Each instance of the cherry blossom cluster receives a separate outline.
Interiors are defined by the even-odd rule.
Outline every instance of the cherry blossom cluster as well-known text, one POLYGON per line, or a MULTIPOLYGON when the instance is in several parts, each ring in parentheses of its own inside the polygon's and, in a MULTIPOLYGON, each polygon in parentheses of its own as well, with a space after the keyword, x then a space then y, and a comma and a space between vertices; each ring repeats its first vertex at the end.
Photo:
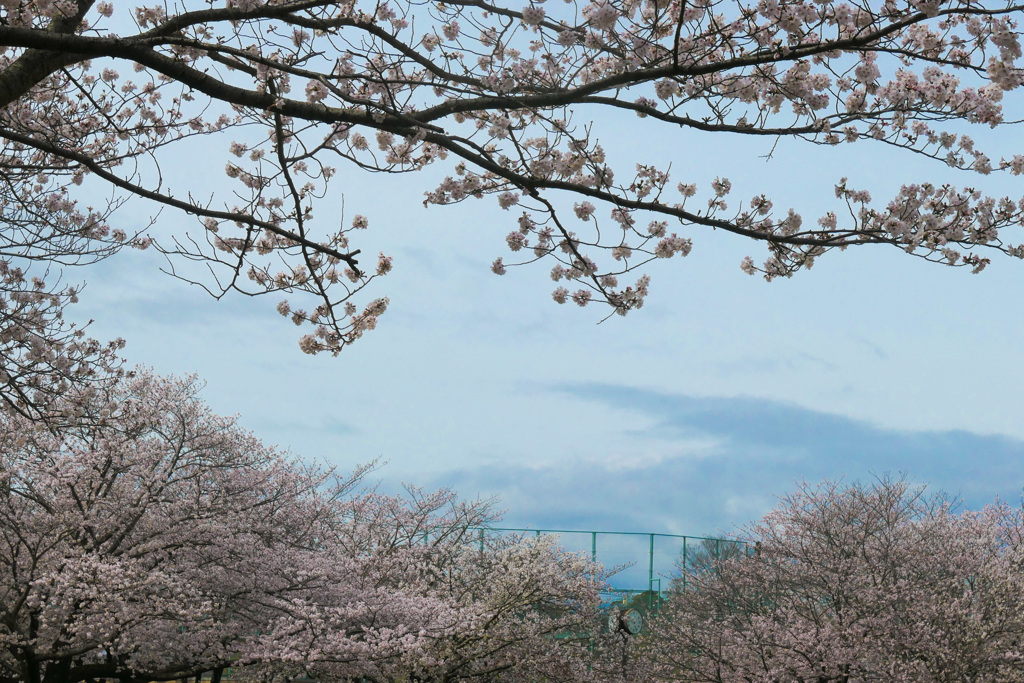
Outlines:
POLYGON ((891 202, 873 203, 868 192, 837 189, 835 209, 813 218, 757 192, 740 191, 702 160, 668 167, 642 157, 612 160, 601 143, 600 110, 629 112, 652 138, 682 148, 685 135, 723 134, 796 138, 816 145, 882 144, 974 174, 1021 173, 1024 157, 1009 149, 1000 156, 976 146, 966 127, 1010 125, 1004 94, 1022 85, 1019 6, 1012 0, 887 0, 872 3, 835 0, 596 0, 580 3, 408 2, 404 0, 253 0, 125 6, 81 0, 11 0, 0 5, 0 165, 8 180, 0 186, 7 258, 71 263, 151 244, 166 253, 177 276, 199 282, 218 296, 230 290, 290 297, 277 310, 304 329, 299 345, 308 353, 336 353, 376 325, 388 298, 362 295, 371 281, 402 265, 384 254, 368 264, 362 250, 377 254, 363 205, 348 219, 328 185, 345 172, 413 173, 439 163, 446 168, 436 186, 422 188, 425 204, 447 204, 491 196, 512 217, 505 242, 512 253, 493 260, 494 273, 542 259, 549 263, 556 302, 602 302, 619 315, 643 305, 651 282, 644 269, 655 260, 685 257, 704 232, 725 230, 765 244, 767 257, 742 261, 742 270, 772 279, 809 267, 826 252, 863 244, 887 244, 924 259, 979 270, 994 252, 1021 258, 1019 198, 998 199, 966 190, 908 183, 891 202), (230 192, 165 180, 162 161, 199 140, 220 160, 230 192), (158 223, 143 231, 110 228, 110 211, 133 195, 198 217, 192 233, 171 232, 158 223), (113 192, 105 208, 83 207, 104 183, 113 192))
POLYGON ((63 308, 77 300, 77 289, 73 286, 52 286, 42 279, 0 257, 0 314, 4 322, 0 329, 0 349, 4 362, 0 367, 0 399, 7 409, 29 418, 43 418, 56 423, 76 417, 73 407, 58 400, 74 387, 85 387, 95 392, 108 386, 121 375, 121 364, 118 353, 125 343, 119 339, 105 345, 86 336, 84 330, 64 320, 63 308))

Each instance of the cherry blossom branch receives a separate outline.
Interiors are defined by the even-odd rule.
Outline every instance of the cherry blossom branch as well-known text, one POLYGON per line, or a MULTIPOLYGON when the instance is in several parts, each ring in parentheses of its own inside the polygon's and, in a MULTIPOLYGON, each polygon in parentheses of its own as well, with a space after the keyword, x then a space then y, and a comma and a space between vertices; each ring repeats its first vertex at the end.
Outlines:
POLYGON ((311 241, 298 234, 252 216, 241 215, 231 212, 208 209, 197 204, 176 199, 163 193, 149 190, 108 171, 89 156, 49 145, 38 140, 4 128, 0 128, 0 137, 44 151, 77 163, 87 168, 93 173, 115 186, 127 190, 133 194, 188 213, 219 220, 239 222, 268 231, 302 246, 327 254, 347 263, 353 268, 357 268, 359 250, 347 253, 343 253, 331 248, 311 241))

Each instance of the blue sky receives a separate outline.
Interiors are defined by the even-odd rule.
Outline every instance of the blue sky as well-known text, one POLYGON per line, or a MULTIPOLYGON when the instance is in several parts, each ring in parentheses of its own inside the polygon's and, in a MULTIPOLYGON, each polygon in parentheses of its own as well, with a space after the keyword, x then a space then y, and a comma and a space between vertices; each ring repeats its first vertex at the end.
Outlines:
MULTIPOLYGON (((323 219, 336 223, 343 195, 347 214, 364 213, 372 223, 356 247, 394 254, 395 270, 372 292, 393 302, 377 329, 339 357, 303 357, 295 344, 300 331, 274 312, 275 298, 212 300, 196 288, 161 275, 158 254, 127 254, 69 276, 89 282, 73 317, 93 320, 93 336, 127 338, 127 358, 165 373, 195 372, 208 381, 206 398, 220 413, 233 414, 265 440, 346 469, 378 457, 388 462, 376 475, 386 485, 451 486, 467 497, 498 495, 509 525, 696 534, 725 533, 763 514, 796 482, 904 471, 912 480, 961 495, 972 508, 1000 496, 1017 502, 1024 480, 1024 438, 1021 343, 1024 338, 1024 264, 999 259, 982 275, 932 265, 880 247, 827 255, 812 270, 773 284, 740 273, 740 258, 764 254, 757 245, 721 233, 689 232, 695 247, 690 257, 651 264, 652 294, 643 310, 599 324, 603 311, 553 304, 547 264, 517 269, 500 278, 488 271, 516 217, 488 201, 423 210, 422 194, 436 177, 384 177, 344 171, 322 208, 323 219)), ((706 185, 718 175, 731 177, 738 198, 767 191, 779 207, 795 206, 809 221, 833 207, 832 186, 844 175, 882 200, 903 182, 950 180, 1020 196, 1020 180, 953 175, 944 167, 869 144, 835 150, 781 143, 766 162, 773 140, 695 137, 601 117, 596 121, 612 160, 672 163, 676 179, 706 185)), ((181 162, 175 170, 202 183, 216 183, 224 157, 206 150, 207 165, 181 162)), ((196 228, 184 217, 164 212, 155 229, 158 234, 196 228)), ((976 131, 977 140, 1010 148, 1020 135, 976 131)), ((127 228, 145 223, 145 206, 129 206, 118 215, 127 228)))

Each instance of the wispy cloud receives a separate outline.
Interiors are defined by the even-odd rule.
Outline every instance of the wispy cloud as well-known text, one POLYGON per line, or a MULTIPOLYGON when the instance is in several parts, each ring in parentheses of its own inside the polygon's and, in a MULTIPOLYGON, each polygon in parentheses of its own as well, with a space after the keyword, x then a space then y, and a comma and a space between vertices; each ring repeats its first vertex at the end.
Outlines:
POLYGON ((869 423, 772 400, 749 398, 697 397, 608 384, 582 383, 557 386, 556 391, 619 411, 645 414, 651 426, 634 434, 636 454, 627 467, 616 461, 576 458, 542 466, 515 463, 489 464, 431 475, 430 485, 452 487, 464 495, 498 495, 507 512, 506 523, 517 526, 662 532, 701 535, 732 532, 736 526, 758 518, 775 504, 775 496, 793 489, 796 481, 844 477, 849 480, 865 480, 875 474, 904 472, 916 482, 963 497, 965 506, 976 509, 998 497, 1017 503, 1024 480, 1024 442, 1001 436, 958 431, 913 432, 880 428, 869 423), (644 446, 657 442, 659 457, 644 463, 644 446), (677 440, 679 447, 674 458, 665 446, 677 440), (704 449, 695 449, 693 443, 705 443, 704 449))

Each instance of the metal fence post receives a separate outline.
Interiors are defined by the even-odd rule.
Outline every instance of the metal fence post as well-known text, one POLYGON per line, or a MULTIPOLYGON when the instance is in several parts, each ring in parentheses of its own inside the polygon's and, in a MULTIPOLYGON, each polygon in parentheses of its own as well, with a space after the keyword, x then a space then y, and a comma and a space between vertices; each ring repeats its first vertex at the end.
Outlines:
POLYGON ((685 590, 687 583, 687 539, 684 535, 683 539, 682 560, 682 569, 681 573, 683 585, 683 589, 685 590))
POLYGON ((651 533, 649 536, 649 586, 648 591, 652 590, 654 576, 654 556, 655 534, 651 533))

